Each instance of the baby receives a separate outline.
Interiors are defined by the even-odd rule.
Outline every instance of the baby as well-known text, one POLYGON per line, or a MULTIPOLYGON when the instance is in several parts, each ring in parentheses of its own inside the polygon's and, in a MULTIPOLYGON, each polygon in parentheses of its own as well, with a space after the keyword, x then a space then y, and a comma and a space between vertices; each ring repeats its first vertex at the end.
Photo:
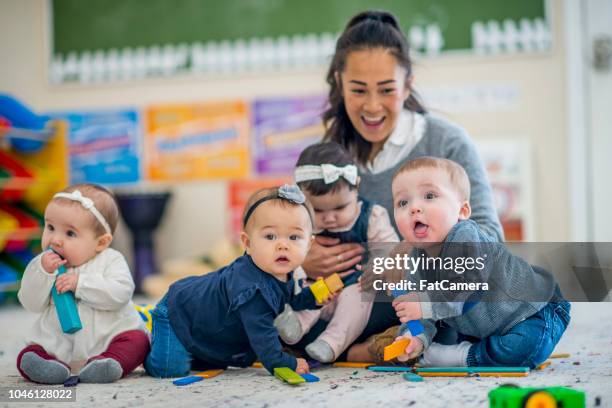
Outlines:
MULTIPOLYGON (((315 214, 315 234, 339 239, 341 243, 397 242, 398 238, 391 224, 387 211, 381 206, 372 203, 358 196, 359 177, 355 162, 345 149, 337 143, 330 142, 312 145, 303 151, 298 160, 294 175, 295 180, 313 206, 315 214)), ((313 358, 322 362, 333 362, 359 336, 365 327, 372 309, 373 297, 360 293, 356 282, 361 272, 350 272, 343 279, 346 288, 336 299, 320 310, 305 310, 295 314, 289 306, 276 321, 280 336, 288 344, 296 344, 312 328, 319 318, 330 321, 325 331, 315 340, 306 346, 306 352, 313 358)))
POLYGON ((161 378, 187 375, 191 369, 204 370, 231 366, 248 367, 258 358, 271 374, 276 367, 288 367, 301 374, 310 371, 306 361, 283 352, 273 321, 287 302, 297 309, 317 307, 312 293, 308 288, 297 296, 293 295, 294 282, 292 273, 303 261, 312 243, 312 215, 310 207, 298 187, 286 185, 280 188, 263 189, 254 194, 248 201, 245 208, 241 237, 246 253, 229 265, 209 274, 185 278, 173 284, 151 314, 153 322, 152 350, 145 362, 145 368, 150 375, 161 378))
POLYGON ((503 244, 497 243, 483 232, 475 222, 470 219, 470 184, 466 173, 460 165, 447 159, 423 157, 409 162, 399 169, 392 182, 395 221, 403 238, 416 248, 412 255, 427 258, 455 259, 460 256, 484 260, 483 268, 465 272, 458 271, 457 267, 445 275, 438 269, 422 271, 422 278, 433 279, 454 276, 456 280, 488 282, 493 288, 487 292, 456 293, 449 299, 431 292, 405 295, 395 300, 393 306, 402 324, 398 338, 409 337, 411 341, 400 361, 419 356, 425 348, 420 364, 427 366, 524 366, 533 368, 548 358, 569 323, 570 304, 563 299, 558 286, 549 273, 511 254, 503 244), (441 321, 458 331, 459 345, 443 345, 431 342, 436 330, 434 321, 441 321), (412 338, 404 323, 416 319, 425 319, 425 332, 412 338))
POLYGON ((138 315, 131 300, 135 286, 128 266, 123 256, 109 246, 120 214, 114 196, 107 190, 94 184, 78 184, 69 187, 54 196, 46 208, 44 230, 42 236, 43 253, 32 260, 26 268, 18 295, 19 300, 28 311, 40 313, 29 339, 29 345, 18 354, 17 367, 22 376, 28 380, 46 384, 61 384, 71 376, 71 369, 78 373, 79 381, 87 383, 106 383, 115 381, 127 375, 143 362, 149 350, 149 340, 144 324, 138 315), (54 284, 58 293, 74 292, 82 329, 72 334, 67 334, 62 331, 51 295, 51 291, 54 284), (62 264, 68 271, 58 277, 57 270, 62 264))

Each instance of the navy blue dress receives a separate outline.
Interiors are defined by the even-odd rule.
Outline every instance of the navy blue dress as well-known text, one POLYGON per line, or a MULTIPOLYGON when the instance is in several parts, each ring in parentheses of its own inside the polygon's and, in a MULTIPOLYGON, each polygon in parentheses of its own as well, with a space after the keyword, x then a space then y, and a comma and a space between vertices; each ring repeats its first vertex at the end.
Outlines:
POLYGON ((278 281, 274 276, 263 271, 256 266, 249 255, 243 255, 229 265, 209 274, 182 279, 171 286, 167 295, 168 314, 171 326, 184 347, 197 359, 217 367, 225 367, 229 366, 246 367, 259 359, 271 374, 275 367, 288 367, 295 370, 297 363, 296 358, 282 351, 277 331, 273 323, 276 316, 282 312, 286 303, 290 304, 294 310, 313 309, 317 307, 311 291, 306 288, 298 295, 293 295, 294 281, 290 273, 287 282, 278 281))

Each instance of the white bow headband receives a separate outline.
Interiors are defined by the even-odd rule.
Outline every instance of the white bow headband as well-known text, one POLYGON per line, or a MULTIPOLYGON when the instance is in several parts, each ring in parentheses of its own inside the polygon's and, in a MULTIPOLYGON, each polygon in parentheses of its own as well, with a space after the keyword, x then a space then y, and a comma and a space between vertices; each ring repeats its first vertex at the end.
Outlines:
POLYGON ((294 173, 295 182, 298 183, 305 181, 322 179, 326 185, 335 182, 340 177, 342 177, 348 181, 351 185, 355 186, 357 183, 358 173, 356 165, 347 165, 343 167, 338 167, 331 164, 323 164, 319 165, 306 165, 297 167, 294 173))
POLYGON ((70 200, 79 202, 87 210, 89 210, 100 223, 108 234, 112 234, 110 227, 108 223, 104 217, 98 210, 95 206, 93 201, 89 198, 82 195, 82 194, 79 190, 75 190, 70 193, 61 192, 55 194, 53 198, 65 198, 70 200))

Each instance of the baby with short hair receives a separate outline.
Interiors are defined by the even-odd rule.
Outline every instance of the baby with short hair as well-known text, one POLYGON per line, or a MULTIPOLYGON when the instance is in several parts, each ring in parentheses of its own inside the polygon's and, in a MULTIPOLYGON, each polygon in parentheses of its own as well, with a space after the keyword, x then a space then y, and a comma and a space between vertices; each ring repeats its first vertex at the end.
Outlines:
POLYGON ((135 286, 128 266, 122 254, 110 247, 119 216, 118 206, 112 193, 100 186, 93 184, 75 184, 56 194, 46 207, 44 216, 45 222, 42 238, 43 253, 34 258, 26 267, 18 295, 20 301, 26 310, 40 314, 28 339, 28 346, 18 354, 17 367, 22 376, 28 380, 46 384, 61 384, 71 376, 71 370, 77 372, 81 382, 100 383, 112 382, 124 377, 142 363, 149 349, 149 339, 143 322, 137 313, 131 300, 135 286), (67 334, 62 331, 51 295, 53 284, 59 294, 70 291, 74 293, 82 329, 72 334, 67 334), (62 264, 68 271, 58 277, 57 270, 62 264))
POLYGON ((569 323, 570 304, 564 300, 557 284, 549 273, 511 254, 505 246, 483 232, 478 225, 470 219, 470 184, 465 170, 458 164, 447 159, 422 157, 404 164, 395 175, 392 184, 395 220, 402 237, 416 248, 413 256, 435 257, 456 259, 458 255, 484 259, 484 269, 461 273, 452 271, 443 276, 440 270, 417 270, 427 280, 446 278, 468 281, 488 282, 494 286, 490 291, 458 293, 449 298, 431 293, 412 293, 396 299, 393 303, 396 313, 402 323, 398 338, 409 337, 411 341, 400 360, 418 357, 424 351, 420 364, 428 366, 525 366, 533 368, 548 358, 569 323), (431 342, 436 331, 434 321, 441 321, 458 331, 460 343, 455 345, 443 345, 431 342), (413 338, 405 324, 416 319, 425 319, 425 332, 413 338))
POLYGON ((145 362, 145 368, 150 375, 161 378, 187 375, 190 370, 223 369, 229 366, 248 367, 258 359, 271 374, 275 368, 287 367, 301 374, 310 371, 306 360, 284 352, 273 322, 287 302, 297 309, 316 308, 315 299, 310 289, 303 290, 298 296, 294 295, 293 271, 302 264, 312 240, 312 214, 310 206, 297 186, 286 185, 279 188, 262 189, 251 196, 246 205, 243 217, 243 230, 240 236, 245 249, 245 254, 223 268, 202 276, 187 277, 174 283, 152 312, 153 332, 151 352, 145 362))

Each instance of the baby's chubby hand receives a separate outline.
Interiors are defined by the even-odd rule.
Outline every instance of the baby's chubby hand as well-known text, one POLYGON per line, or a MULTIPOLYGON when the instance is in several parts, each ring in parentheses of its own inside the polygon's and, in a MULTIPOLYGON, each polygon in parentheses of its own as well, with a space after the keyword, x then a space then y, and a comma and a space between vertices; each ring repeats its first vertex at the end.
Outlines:
POLYGON ((43 268, 47 273, 52 274, 62 265, 66 264, 66 260, 62 259, 58 254, 50 250, 44 252, 41 258, 41 263, 43 268))
POLYGON ((410 339, 410 343, 406 348, 403 354, 397 357, 397 361, 404 362, 408 360, 413 359, 419 356, 423 353, 423 348, 424 348, 422 340, 420 338, 411 336, 409 332, 403 335, 396 338, 395 341, 398 341, 406 338, 410 339))
POLYGON ((55 283, 56 289, 59 294, 69 291, 75 292, 78 284, 79 275, 73 271, 70 271, 58 276, 55 283))
POLYGON ((403 295, 395 299, 392 304, 401 323, 405 323, 412 320, 418 320, 422 318, 422 311, 420 303, 417 294, 411 293, 412 294, 403 295))
POLYGON ((298 374, 302 374, 309 373, 309 366, 305 359, 299 358, 297 358, 297 364, 295 372, 298 374))

